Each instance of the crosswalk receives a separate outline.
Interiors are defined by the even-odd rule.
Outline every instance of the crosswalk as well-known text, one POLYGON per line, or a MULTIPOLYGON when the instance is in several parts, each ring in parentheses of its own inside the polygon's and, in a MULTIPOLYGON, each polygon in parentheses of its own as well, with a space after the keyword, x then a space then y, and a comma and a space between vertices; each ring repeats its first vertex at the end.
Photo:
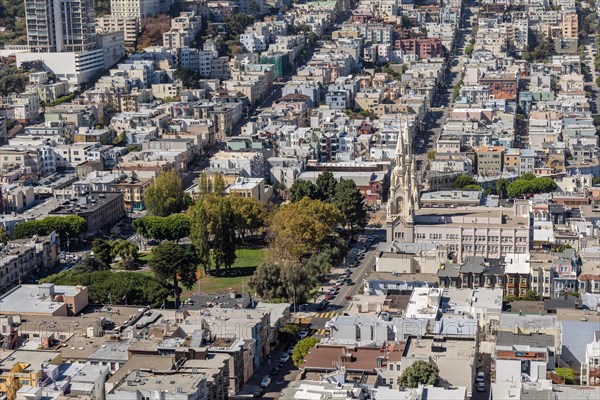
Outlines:
POLYGON ((331 311, 333 312, 324 312, 315 314, 315 318, 321 318, 330 319, 336 316, 342 315, 341 314, 341 313, 331 311))
POLYGON ((315 329, 313 334, 317 336, 323 336, 328 335, 329 331, 328 329, 323 329, 323 328, 321 329, 315 329))

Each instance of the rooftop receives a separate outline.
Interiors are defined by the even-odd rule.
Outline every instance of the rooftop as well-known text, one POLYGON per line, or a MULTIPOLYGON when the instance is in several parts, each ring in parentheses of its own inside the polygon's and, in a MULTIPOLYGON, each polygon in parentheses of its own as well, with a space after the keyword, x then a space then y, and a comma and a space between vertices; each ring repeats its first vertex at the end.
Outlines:
POLYGON ((64 306, 64 296, 73 297, 84 287, 80 286, 68 286, 48 284, 40 285, 21 285, 6 293, 0 299, 0 309, 2 313, 13 314, 19 313, 44 315, 51 315, 59 309, 64 306))
POLYGON ((195 392, 203 380, 206 380, 206 375, 203 373, 189 374, 180 374, 180 373, 165 375, 157 375, 147 372, 135 370, 124 377, 124 381, 113 391, 125 391, 136 392, 139 390, 146 392, 151 392, 156 391, 164 393, 186 393, 189 395, 195 392))
POLYGON ((435 319, 437 316, 443 291, 438 288, 414 288, 413 292, 406 310, 406 316, 409 318, 424 318, 435 319))
POLYGON ((424 338, 418 339, 412 338, 407 345, 403 361, 419 360, 432 358, 438 367, 440 372, 440 378, 446 381, 454 387, 471 387, 473 380, 471 372, 472 370, 472 365, 475 361, 475 343, 471 340, 465 340, 461 339, 457 340, 446 338, 445 342, 435 342, 430 338, 424 338), (437 353, 431 350, 438 346, 437 353))
POLYGON ((332 371, 338 367, 345 367, 347 371, 363 371, 369 373, 374 373, 374 369, 386 365, 387 362, 400 361, 404 350, 404 343, 391 345, 387 352, 378 348, 330 346, 322 346, 318 345, 309 351, 308 355, 305 358, 301 368, 305 370, 317 370, 332 371), (377 359, 381 360, 379 366, 377 359))

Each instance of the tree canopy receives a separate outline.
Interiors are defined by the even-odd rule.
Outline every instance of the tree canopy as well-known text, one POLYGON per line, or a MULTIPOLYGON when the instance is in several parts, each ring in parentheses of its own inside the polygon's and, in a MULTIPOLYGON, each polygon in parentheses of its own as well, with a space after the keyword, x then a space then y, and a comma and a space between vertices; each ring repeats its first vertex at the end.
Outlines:
POLYGON ((344 216, 335 205, 326 203, 319 200, 312 200, 308 198, 304 198, 298 202, 281 206, 274 214, 271 225, 271 243, 274 256, 279 257, 284 260, 297 261, 304 255, 319 251, 327 243, 337 235, 335 228, 344 222, 344 216))
POLYGON ((103 270, 110 269, 113 258, 110 243, 104 239, 96 238, 92 244, 92 248, 93 256, 100 268, 97 268, 103 270))
POLYGON ((215 194, 202 195, 188 213, 191 219, 190 238, 198 252, 199 262, 204 266, 205 274, 209 272, 214 263, 214 268, 230 268, 235 261, 236 256, 235 251, 235 237, 236 227, 241 226, 245 229, 249 229, 248 223, 255 224, 256 220, 246 212, 252 213, 251 209, 244 208, 250 203, 236 201, 233 197, 225 197, 215 194), (234 209, 234 204, 240 207, 234 209))
POLYGON ((321 195, 317 186, 310 181, 306 180, 300 180, 295 182, 290 189, 291 197, 291 202, 297 202, 301 200, 306 197, 313 200, 320 199, 321 195))
POLYGON ((139 234, 146 238, 162 241, 163 240, 168 240, 177 242, 181 239, 187 237, 190 233, 190 219, 188 215, 179 213, 164 217, 154 216, 147 216, 137 219, 132 222, 132 226, 136 231, 139 234))
POLYGON ((308 337, 299 341, 294 348, 292 355, 292 359, 296 367, 300 366, 304 361, 304 359, 311 349, 319 343, 319 339, 314 337, 308 337))
POLYGON ((347 179, 342 179, 336 187, 335 192, 335 204, 344 216, 347 223, 352 231, 357 228, 363 228, 367 222, 367 214, 364 203, 364 199, 353 180, 347 179))
POLYGON ((328 202, 334 202, 336 194, 336 188, 338 183, 334 176, 332 172, 326 171, 320 174, 317 178, 316 182, 316 186, 320 196, 321 200, 328 202))
POLYGON ((398 383, 401 387, 412 388, 416 388, 419 384, 428 385, 434 385, 437 381, 439 377, 439 371, 438 367, 425 361, 415 361, 412 365, 405 369, 401 376, 398 379, 398 383))
POLYGON ((229 199, 234 216, 235 228, 240 238, 244 239, 247 233, 252 234, 265 227, 268 217, 265 208, 256 199, 249 197, 244 197, 234 194, 228 197, 229 199))
POLYGON ((82 272, 74 270, 66 270, 57 274, 49 276, 41 280, 40 283, 50 282, 59 285, 66 285, 73 286, 80 285, 88 287, 88 294, 90 302, 96 304, 124 304, 155 307, 159 307, 168 295, 168 291, 159 283, 157 279, 149 275, 132 272, 118 272, 108 271, 82 272))
POLYGON ((82 217, 75 215, 69 215, 67 216, 51 216, 38 220, 33 220, 20 223, 16 225, 13 236, 16 239, 31 237, 35 235, 48 235, 55 230, 63 239, 68 236, 71 238, 76 238, 87 230, 87 221, 82 217))
POLYGON ((175 306, 177 309, 181 305, 179 282, 186 288, 191 289, 196 281, 196 271, 198 263, 198 259, 195 249, 190 245, 180 245, 170 241, 166 241, 153 248, 152 253, 153 256, 148 264, 152 269, 160 282, 165 282, 172 279, 175 299, 175 306))
POLYGON ((185 203, 182 179, 178 173, 174 169, 161 173, 147 189, 145 196, 145 205, 151 215, 164 217, 181 212, 185 203))
POLYGON ((557 187, 557 185, 552 178, 546 177, 532 177, 526 175, 510 183, 507 188, 507 192, 508 196, 513 198, 518 197, 522 197, 527 194, 546 193, 554 191, 557 187))
POLYGON ((453 184, 453 188, 456 189, 462 189, 469 185, 475 185, 478 183, 477 182, 474 178, 470 176, 465 174, 460 174, 455 180, 453 184))

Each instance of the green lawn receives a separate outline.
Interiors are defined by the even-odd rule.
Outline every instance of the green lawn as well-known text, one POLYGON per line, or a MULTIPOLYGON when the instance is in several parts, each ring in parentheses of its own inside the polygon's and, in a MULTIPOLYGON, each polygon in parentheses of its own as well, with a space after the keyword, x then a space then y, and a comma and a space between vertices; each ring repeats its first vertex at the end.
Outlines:
POLYGON ((210 275, 206 276, 203 273, 198 285, 191 291, 184 291, 183 296, 188 297, 194 291, 198 291, 214 293, 226 291, 230 289, 240 293, 250 293, 250 289, 247 282, 249 277, 252 276, 256 268, 264 259, 267 251, 263 248, 243 248, 235 250, 237 257, 230 271, 220 270, 221 271, 213 270, 210 275))
MULTIPOLYGON (((266 253, 266 248, 241 248, 236 250, 237 257, 232 267, 229 271, 221 270, 219 271, 215 270, 211 271, 211 275, 205 276, 202 268, 200 268, 202 275, 200 281, 190 290, 182 288, 182 300, 187 299, 193 293, 199 291, 210 293, 215 293, 227 291, 231 289, 239 293, 250 293, 250 289, 248 285, 248 279, 254 272, 257 266, 264 260, 266 253)), ((147 262, 151 259, 151 253, 140 255, 140 260, 147 262)), ((150 269, 144 269, 138 273, 154 274, 150 269)))
POLYGON ((140 255, 138 258, 138 260, 144 264, 148 263, 152 258, 152 253, 148 252, 149 253, 140 253, 140 255))

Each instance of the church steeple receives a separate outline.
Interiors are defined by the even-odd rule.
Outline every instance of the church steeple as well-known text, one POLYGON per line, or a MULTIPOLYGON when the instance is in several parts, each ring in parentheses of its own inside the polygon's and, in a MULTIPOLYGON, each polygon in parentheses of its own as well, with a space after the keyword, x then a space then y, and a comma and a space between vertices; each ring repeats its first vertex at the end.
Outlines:
POLYGON ((401 117, 400 122, 398 138, 396 148, 396 164, 392 172, 390 191, 387 210, 388 240, 400 240, 404 242, 412 242, 414 235, 413 229, 414 213, 419 207, 419 192, 415 159, 409 134, 409 124, 407 119, 401 117))

